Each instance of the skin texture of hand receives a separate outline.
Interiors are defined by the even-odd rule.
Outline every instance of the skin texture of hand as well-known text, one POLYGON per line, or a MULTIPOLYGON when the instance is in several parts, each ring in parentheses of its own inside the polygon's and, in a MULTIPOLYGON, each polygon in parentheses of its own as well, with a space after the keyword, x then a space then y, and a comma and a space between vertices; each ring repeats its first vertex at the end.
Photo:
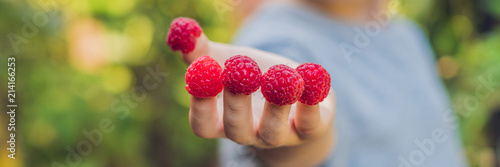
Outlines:
MULTIPOLYGON (((335 96, 332 89, 324 101, 316 105, 308 105, 298 102, 293 105, 286 105, 280 106, 267 102, 259 90, 251 95, 232 94, 225 88, 219 97, 201 98, 191 96, 190 102, 189 121, 194 134, 202 138, 227 138, 239 144, 257 148, 257 157, 262 162, 270 166, 315 166, 322 162, 332 150, 334 139, 333 123, 335 111, 335 96)), ((248 56, 255 60, 264 73, 271 66, 278 64, 285 64, 295 69, 299 64, 285 57, 250 48, 227 45, 210 41, 203 33, 197 40, 195 49, 190 53, 181 55, 182 59, 188 64, 192 63, 196 58, 207 55, 215 59, 219 64, 224 65, 225 60, 235 55, 243 55, 248 56)))

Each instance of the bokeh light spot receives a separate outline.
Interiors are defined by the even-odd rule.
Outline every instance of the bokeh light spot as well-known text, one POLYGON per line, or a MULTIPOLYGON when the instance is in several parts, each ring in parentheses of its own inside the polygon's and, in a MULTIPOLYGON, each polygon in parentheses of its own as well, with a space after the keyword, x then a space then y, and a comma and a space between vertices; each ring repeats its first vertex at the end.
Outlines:
POLYGON ((102 77, 103 87, 107 90, 113 93, 119 93, 129 89, 133 78, 132 77, 131 71, 127 68, 122 66, 110 66, 103 70, 101 77, 102 77))
POLYGON ((439 59, 437 64, 439 69, 440 75, 445 79, 449 79, 454 77, 458 74, 459 68, 459 66, 457 62, 453 57, 449 56, 444 56, 439 59))
POLYGON ((47 148, 57 137, 57 133, 52 125, 47 122, 47 120, 43 119, 39 119, 31 124, 30 123, 30 128, 28 128, 29 132, 29 138, 28 138, 32 144, 37 146, 40 148, 47 148))

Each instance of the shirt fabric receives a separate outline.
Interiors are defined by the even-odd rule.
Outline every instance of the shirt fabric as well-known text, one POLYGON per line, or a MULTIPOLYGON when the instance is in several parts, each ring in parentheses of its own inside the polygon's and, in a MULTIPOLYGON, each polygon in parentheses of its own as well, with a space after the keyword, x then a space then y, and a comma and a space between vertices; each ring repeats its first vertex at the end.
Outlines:
MULTIPOLYGON (((410 167, 414 166, 435 167, 461 167, 467 164, 464 156, 455 118, 450 102, 435 65, 434 55, 425 35, 418 25, 400 16, 392 16, 388 25, 381 21, 368 23, 357 26, 348 24, 328 18, 307 7, 276 5, 268 5, 263 7, 244 24, 234 43, 238 45, 251 47, 285 56, 300 63, 311 62, 321 64, 331 75, 331 82, 337 98, 335 124, 337 140, 331 154, 321 166, 350 167, 410 167)), ((220 165, 235 167, 258 166, 255 151, 239 145, 227 139, 220 139, 220 165)))

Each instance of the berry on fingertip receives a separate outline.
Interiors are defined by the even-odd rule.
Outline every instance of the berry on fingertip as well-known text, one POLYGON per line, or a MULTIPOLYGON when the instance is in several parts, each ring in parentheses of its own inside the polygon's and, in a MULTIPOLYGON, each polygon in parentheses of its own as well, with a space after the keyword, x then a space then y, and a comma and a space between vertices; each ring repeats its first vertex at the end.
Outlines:
POLYGON ((262 72, 257 64, 254 60, 247 56, 238 55, 230 58, 225 62, 225 67, 222 73, 222 80, 223 84, 231 93, 236 94, 240 94, 249 95, 258 90, 261 84, 262 72))
POLYGON ((188 18, 180 17, 173 20, 171 24, 170 28, 167 34, 167 43, 173 51, 180 51, 184 54, 191 52, 195 49, 196 43, 196 39, 201 36, 202 32, 202 28, 200 26, 195 20, 188 18))
POLYGON ((209 97, 214 97, 223 90, 223 86, 221 76, 222 69, 218 62, 208 56, 202 56, 197 59, 189 66, 185 75, 185 80, 187 85, 185 87, 188 92, 192 95, 196 97, 204 98, 209 97))
POLYGON ((298 72, 294 69, 288 66, 281 64, 273 66, 263 75, 261 89, 262 93, 268 102, 281 106, 294 104, 300 97, 304 89, 304 81, 298 72))
POLYGON ((301 102, 308 105, 315 105, 324 100, 328 95, 331 85, 331 81, 330 74, 321 65, 313 63, 304 63, 296 68, 296 70, 302 77, 304 81, 305 88, 303 93, 299 100, 301 102))

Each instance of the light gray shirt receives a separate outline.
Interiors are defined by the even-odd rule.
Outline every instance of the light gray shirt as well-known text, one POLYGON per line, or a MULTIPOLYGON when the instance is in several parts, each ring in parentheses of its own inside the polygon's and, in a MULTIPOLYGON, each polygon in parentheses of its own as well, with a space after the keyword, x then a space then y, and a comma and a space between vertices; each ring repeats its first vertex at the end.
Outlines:
MULTIPOLYGON (((414 166, 437 167, 461 167, 467 165, 457 130, 457 123, 446 92, 435 66, 434 55, 424 33, 416 24, 402 17, 391 17, 389 24, 384 24, 385 17, 378 21, 356 26, 329 19, 308 8, 277 5, 264 7, 245 24, 236 39, 234 44, 252 47, 285 56, 300 63, 309 62, 321 64, 331 73, 332 86, 336 93, 337 103, 335 122, 337 141, 331 155, 322 166, 349 167, 410 167, 414 166)), ((222 139, 220 143, 221 166, 255 166, 257 161, 254 156, 254 151, 238 145, 226 139, 222 139)))

